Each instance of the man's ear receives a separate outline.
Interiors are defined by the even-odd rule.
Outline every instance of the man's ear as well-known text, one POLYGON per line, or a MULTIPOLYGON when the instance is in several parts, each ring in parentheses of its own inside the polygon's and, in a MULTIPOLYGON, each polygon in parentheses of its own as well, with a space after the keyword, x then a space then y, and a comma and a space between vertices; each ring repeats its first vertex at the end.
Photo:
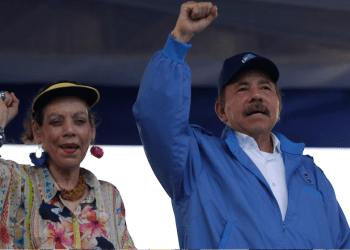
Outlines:
POLYGON ((42 136, 42 129, 39 125, 35 120, 32 120, 32 130, 34 139, 37 145, 38 144, 42 144, 43 139, 42 136))
POLYGON ((221 121, 225 123, 227 122, 227 117, 225 112, 225 108, 223 103, 219 101, 216 101, 215 106, 215 111, 221 121))
POLYGON ((279 100, 278 103, 279 101, 278 106, 279 104, 278 116, 277 123, 280 119, 281 111, 282 110, 282 106, 279 100))

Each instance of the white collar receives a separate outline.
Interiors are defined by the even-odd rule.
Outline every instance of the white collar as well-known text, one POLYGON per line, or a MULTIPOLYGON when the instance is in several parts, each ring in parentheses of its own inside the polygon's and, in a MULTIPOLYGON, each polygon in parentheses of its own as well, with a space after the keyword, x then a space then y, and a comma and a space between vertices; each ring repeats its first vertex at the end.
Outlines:
MULTIPOLYGON (((240 147, 243 148, 253 147, 259 149, 255 139, 247 135, 237 131, 234 131, 238 142, 240 147)), ((271 136, 273 141, 273 153, 281 153, 280 146, 281 143, 280 142, 278 138, 271 132, 271 136)))

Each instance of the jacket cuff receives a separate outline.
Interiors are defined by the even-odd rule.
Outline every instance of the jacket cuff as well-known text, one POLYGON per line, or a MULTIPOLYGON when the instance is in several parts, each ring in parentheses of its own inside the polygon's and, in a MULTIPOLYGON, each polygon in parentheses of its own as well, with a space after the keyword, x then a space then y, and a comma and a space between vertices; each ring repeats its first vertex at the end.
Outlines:
POLYGON ((167 41, 162 51, 163 55, 169 59, 170 59, 180 64, 184 64, 184 60, 187 52, 192 46, 190 43, 186 44, 175 40, 170 33, 167 41))

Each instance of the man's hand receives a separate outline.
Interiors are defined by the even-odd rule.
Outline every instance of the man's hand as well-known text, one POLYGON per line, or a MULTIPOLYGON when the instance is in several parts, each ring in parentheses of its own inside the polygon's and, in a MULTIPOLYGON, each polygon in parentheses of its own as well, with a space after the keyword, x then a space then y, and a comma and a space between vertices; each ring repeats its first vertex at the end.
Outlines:
POLYGON ((18 100, 13 92, 10 94, 9 92, 5 91, 5 98, 3 101, 0 97, 0 124, 4 129, 6 126, 18 113, 19 100, 18 100))
POLYGON ((175 27, 171 34, 175 39, 179 41, 184 43, 188 43, 192 36, 198 33, 206 28, 218 15, 217 10, 217 6, 215 6, 209 2, 196 2, 193 1, 182 4, 179 16, 175 27))

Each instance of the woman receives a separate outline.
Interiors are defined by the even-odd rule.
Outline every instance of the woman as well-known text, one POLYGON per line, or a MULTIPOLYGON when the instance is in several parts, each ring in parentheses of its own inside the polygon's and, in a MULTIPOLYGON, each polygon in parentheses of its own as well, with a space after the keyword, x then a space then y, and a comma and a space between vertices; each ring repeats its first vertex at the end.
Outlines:
MULTIPOLYGON (((32 108, 32 119, 26 126, 25 142, 34 142, 41 146, 49 157, 40 163, 34 158, 36 166, 18 164, 12 161, 6 161, 0 158, 0 248, 75 248, 79 249, 96 248, 106 249, 121 248, 135 248, 126 226, 124 206, 118 190, 112 184, 102 181, 98 181, 92 173, 80 167, 91 142, 95 139, 95 126, 93 117, 89 109, 99 101, 99 92, 91 87, 64 82, 52 85, 40 92, 33 101, 32 108)), ((2 92, 0 100, 0 125, 3 129, 17 114, 19 101, 13 93, 2 92)))

